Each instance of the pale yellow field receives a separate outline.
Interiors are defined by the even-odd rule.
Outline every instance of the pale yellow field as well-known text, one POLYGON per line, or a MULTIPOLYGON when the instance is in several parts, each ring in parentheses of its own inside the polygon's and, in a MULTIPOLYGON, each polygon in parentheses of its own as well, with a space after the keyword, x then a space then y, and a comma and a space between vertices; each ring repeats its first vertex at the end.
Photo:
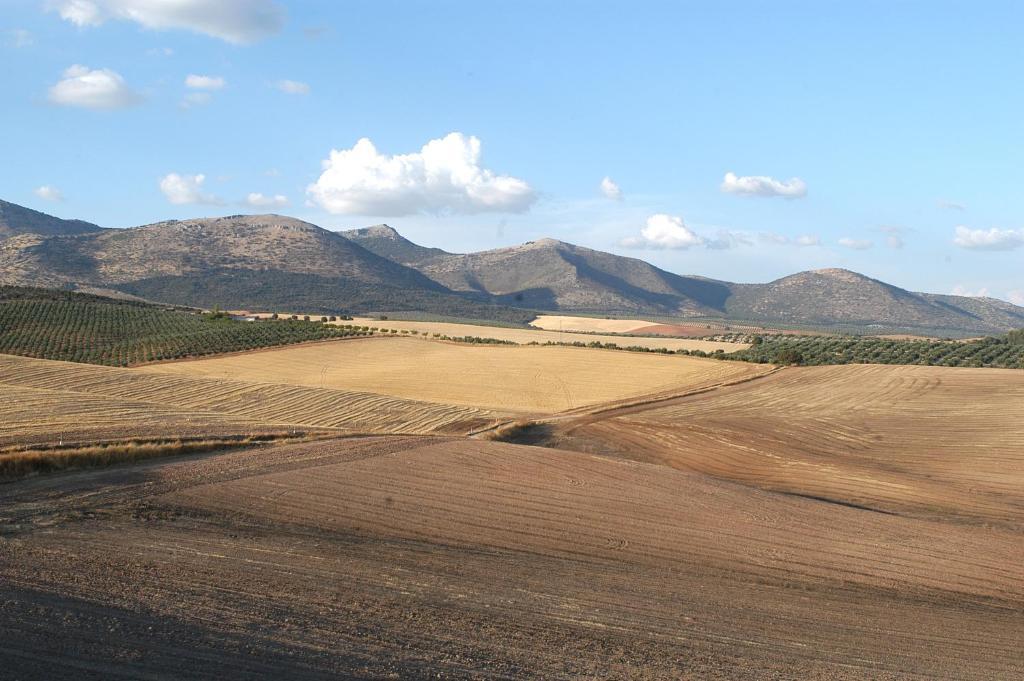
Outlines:
POLYGON ((244 435, 267 430, 268 425, 240 417, 210 412, 193 412, 159 404, 86 393, 0 384, 0 446, 23 443, 52 443, 88 441, 137 437, 177 437, 195 435, 214 435, 228 433, 244 435))
POLYGON ((632 320, 612 319, 558 315, 539 315, 530 325, 544 330, 561 331, 574 331, 590 333, 629 333, 642 328, 661 323, 636 319, 632 320))
POLYGON ((402 337, 388 338, 378 337, 312 344, 223 357, 149 366, 137 372, 231 380, 238 379, 381 393, 404 398, 517 412, 553 412, 667 390, 699 387, 764 372, 764 366, 687 357, 577 348, 461 344, 402 337))
POLYGON ((95 430, 151 431, 170 428, 205 431, 211 428, 237 430, 252 424, 336 429, 348 433, 462 433, 497 422, 502 416, 480 409, 401 399, 392 396, 276 383, 257 370, 248 377, 265 382, 228 379, 213 380, 180 372, 155 373, 148 370, 124 369, 0 355, 0 439, 20 435, 95 430))
POLYGON ((429 334, 437 333, 454 337, 471 336, 504 340, 520 344, 553 342, 558 343, 589 342, 614 343, 622 347, 635 346, 653 349, 684 350, 700 350, 710 353, 720 349, 728 353, 749 347, 745 344, 682 338, 632 337, 551 331, 539 329, 511 328, 443 322, 381 321, 370 318, 357 318, 352 321, 341 321, 336 324, 354 324, 387 329, 412 330, 429 334))

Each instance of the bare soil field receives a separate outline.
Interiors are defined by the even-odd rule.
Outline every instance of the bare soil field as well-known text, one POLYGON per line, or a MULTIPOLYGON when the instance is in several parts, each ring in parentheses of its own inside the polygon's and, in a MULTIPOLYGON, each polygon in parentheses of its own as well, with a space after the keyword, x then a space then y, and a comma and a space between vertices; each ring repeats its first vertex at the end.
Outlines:
POLYGON ((684 350, 699 350, 710 353, 720 349, 729 352, 745 349, 747 344, 686 338, 670 338, 605 335, 598 333, 574 333, 566 331, 499 327, 454 323, 386 320, 382 321, 369 318, 358 318, 353 321, 340 321, 336 324, 355 324, 388 329, 406 330, 429 334, 437 333, 454 337, 472 336, 502 340, 519 344, 538 343, 589 343, 593 342, 614 343, 622 347, 635 346, 653 349, 684 350))
POLYGON ((408 399, 469 406, 509 412, 549 413, 671 389, 685 390, 764 372, 764 366, 687 357, 577 348, 459 344, 398 337, 354 339, 283 348, 230 356, 156 365, 137 370, 152 375, 200 377, 210 380, 237 379, 380 393, 408 399))
POLYGON ((783 492, 922 517, 957 517, 966 522, 1005 524, 1024 529, 1024 372, 1014 370, 862 365, 786 369, 758 380, 653 405, 614 410, 557 424, 550 441, 565 446, 618 452, 628 457, 783 492))
POLYGON ((213 379, 180 374, 116 368, 0 355, 0 396, 6 390, 13 399, 0 404, 0 438, 24 440, 26 436, 49 436, 54 441, 66 428, 84 438, 92 427, 109 432, 121 429, 120 436, 129 436, 148 428, 161 432, 179 427, 211 434, 221 427, 228 429, 251 428, 258 424, 272 424, 275 430, 283 426, 328 428, 347 433, 464 433, 499 420, 500 416, 483 409, 402 399, 385 395, 274 383, 257 370, 246 379, 238 374, 213 379))
POLYGON ((468 440, 378 437, 283 446, 41 478, 0 487, 0 567, 1 677, 62 679, 439 678, 788 679, 1009 679, 1024 676, 1020 645, 1023 593, 1018 531, 890 515, 757 489, 672 468, 574 452, 468 440))

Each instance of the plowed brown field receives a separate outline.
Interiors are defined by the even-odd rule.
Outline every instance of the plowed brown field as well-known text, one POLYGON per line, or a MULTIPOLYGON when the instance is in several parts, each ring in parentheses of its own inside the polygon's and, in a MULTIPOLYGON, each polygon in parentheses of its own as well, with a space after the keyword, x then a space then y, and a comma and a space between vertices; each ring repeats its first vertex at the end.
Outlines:
POLYGON ((1020 647, 1022 596, 1019 531, 909 518, 772 493, 679 470, 579 453, 468 440, 372 438, 298 445, 29 481, 0 489, 0 599, 2 672, 7 678, 305 678, 1008 679, 1024 676, 1020 647))
POLYGON ((891 511, 941 517, 952 515, 977 522, 998 522, 1024 526, 1024 371, 906 366, 839 366, 835 367, 790 368, 758 380, 651 406, 614 410, 558 425, 564 445, 575 440, 576 446, 618 451, 629 458, 657 463, 776 490, 891 511))

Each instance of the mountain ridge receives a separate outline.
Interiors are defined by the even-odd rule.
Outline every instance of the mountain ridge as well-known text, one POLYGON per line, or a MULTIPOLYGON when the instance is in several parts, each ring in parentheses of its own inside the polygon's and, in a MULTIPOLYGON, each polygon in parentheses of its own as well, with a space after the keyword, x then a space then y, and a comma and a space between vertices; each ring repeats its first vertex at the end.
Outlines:
POLYGON ((22 234, 34 234, 42 236, 61 236, 103 231, 103 227, 80 220, 69 220, 60 218, 9 202, 0 199, 0 239, 22 234))
POLYGON ((669 272, 644 261, 547 238, 496 249, 460 254, 415 244, 387 224, 335 232, 296 218, 272 214, 227 216, 164 221, 125 229, 106 229, 81 221, 66 221, 2 201, 5 216, 29 215, 0 236, 0 283, 58 288, 97 287, 176 304, 219 304, 223 306, 309 306, 309 310, 366 311, 404 310, 523 323, 532 310, 608 315, 715 318, 777 326, 798 325, 821 328, 884 329, 889 332, 972 335, 994 333, 1024 327, 1024 308, 1000 300, 913 292, 846 269, 830 268, 800 272, 762 284, 742 284, 669 272))

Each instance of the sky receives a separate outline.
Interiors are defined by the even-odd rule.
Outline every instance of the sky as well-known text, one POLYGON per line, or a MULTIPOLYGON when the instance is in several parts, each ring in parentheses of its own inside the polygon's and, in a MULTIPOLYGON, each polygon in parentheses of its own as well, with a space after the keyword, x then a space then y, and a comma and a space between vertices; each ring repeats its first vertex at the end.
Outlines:
POLYGON ((745 282, 769 281, 804 269, 846 267, 911 290, 991 296, 1024 304, 1024 221, 1021 160, 1024 156, 1024 50, 1019 46, 1024 4, 1013 2, 756 2, 450 1, 130 0, 0 0, 0 83, 3 93, 0 198, 56 215, 122 228, 175 218, 270 212, 292 215, 333 230, 387 223, 417 242, 462 253, 548 237, 643 259, 674 272, 745 282))

